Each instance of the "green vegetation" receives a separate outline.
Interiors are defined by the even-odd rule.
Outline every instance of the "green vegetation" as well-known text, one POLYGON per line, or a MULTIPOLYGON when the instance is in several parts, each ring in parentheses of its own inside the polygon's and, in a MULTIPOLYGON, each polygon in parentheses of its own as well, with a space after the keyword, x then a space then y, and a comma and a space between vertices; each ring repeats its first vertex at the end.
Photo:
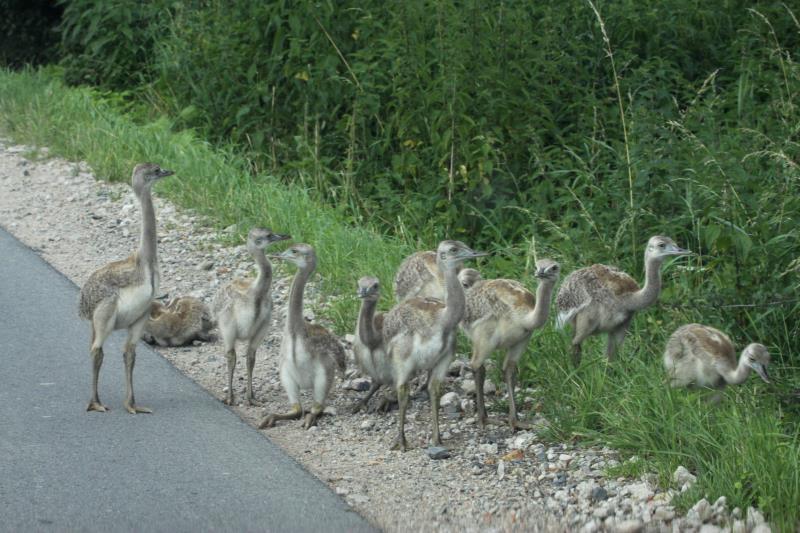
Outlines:
POLYGON ((253 176, 247 170, 245 161, 226 149, 215 149, 188 131, 174 132, 170 121, 165 118, 139 126, 116 110, 119 106, 112 95, 104 95, 88 88, 72 90, 43 72, 15 74, 0 71, 0 130, 20 141, 49 147, 53 152, 71 159, 87 161, 101 179, 127 181, 135 163, 147 160, 157 161, 176 172, 176 176, 160 184, 157 190, 177 203, 208 216, 220 227, 236 224, 236 238, 241 241, 253 224, 265 225, 290 234, 297 240, 313 243, 321 259, 319 267, 322 291, 331 296, 326 315, 340 331, 350 330, 354 322, 356 301, 355 292, 357 276, 369 273, 379 276, 390 286, 394 268, 411 249, 369 230, 347 226, 335 209, 316 204, 302 188, 285 186, 279 180, 264 174, 253 176))
POLYGON ((522 384, 537 388, 554 439, 576 438, 610 445, 640 458, 634 468, 658 471, 664 482, 679 463, 699 473, 698 486, 681 500, 725 494, 733 505, 761 507, 782 530, 800 526, 800 358, 800 252, 800 67, 793 58, 800 45, 798 17, 782 2, 731 0, 707 5, 688 0, 657 2, 404 2, 389 10, 382 2, 205 1, 201 2, 66 0, 61 30, 61 71, 0 73, 0 129, 20 141, 49 146, 62 156, 89 161, 101 177, 126 180, 133 162, 146 158, 176 167, 179 177, 160 189, 175 201, 209 215, 221 228, 236 223, 240 239, 252 223, 268 224, 320 248, 322 290, 333 298, 326 313, 340 333, 353 329, 357 305, 351 294, 359 274, 376 273, 387 288, 403 255, 448 236, 494 252, 480 267, 485 275, 519 278, 531 287, 532 259, 546 255, 560 261, 565 272, 596 261, 618 265, 641 280, 643 245, 651 234, 666 234, 698 255, 665 265, 661 303, 638 316, 618 361, 606 369, 599 339, 586 343, 582 368, 568 366, 567 336, 549 327, 536 335, 522 366, 522 384), (696 320, 727 330, 739 345, 760 340, 773 352, 775 385, 750 382, 727 392, 720 407, 709 408, 703 394, 668 389, 660 365, 665 338, 679 325, 696 320), (67 89, 58 79, 101 87, 67 89))
POLYGON ((60 36, 54 31, 61 18, 63 9, 51 0, 0 0, 0 66, 20 67, 27 64, 42 64, 59 59, 55 49, 60 36))

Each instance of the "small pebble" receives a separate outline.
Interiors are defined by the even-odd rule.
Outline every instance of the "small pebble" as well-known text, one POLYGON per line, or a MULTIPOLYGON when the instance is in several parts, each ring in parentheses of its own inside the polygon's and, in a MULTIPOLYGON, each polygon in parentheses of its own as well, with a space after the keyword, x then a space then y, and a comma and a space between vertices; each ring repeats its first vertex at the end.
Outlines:
POLYGON ((446 459, 450 457, 450 451, 446 448, 436 446, 438 447, 428 447, 425 451, 430 458, 434 460, 439 460, 446 459))

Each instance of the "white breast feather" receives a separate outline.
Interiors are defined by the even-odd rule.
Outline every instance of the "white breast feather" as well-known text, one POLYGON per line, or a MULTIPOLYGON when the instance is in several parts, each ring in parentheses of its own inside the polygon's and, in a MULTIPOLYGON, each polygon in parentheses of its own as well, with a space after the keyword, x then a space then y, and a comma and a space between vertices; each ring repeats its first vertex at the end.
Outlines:
MULTIPOLYGON (((149 311, 154 294, 153 288, 149 282, 121 288, 119 292, 117 304, 117 315, 115 327, 119 329, 128 327, 149 311)), ((145 280, 149 280, 149 270, 145 270, 145 280)))
POLYGON ((586 301, 578 306, 570 309, 559 311, 558 315, 556 319, 556 325, 557 329, 561 329, 576 315, 590 304, 590 301, 586 301))

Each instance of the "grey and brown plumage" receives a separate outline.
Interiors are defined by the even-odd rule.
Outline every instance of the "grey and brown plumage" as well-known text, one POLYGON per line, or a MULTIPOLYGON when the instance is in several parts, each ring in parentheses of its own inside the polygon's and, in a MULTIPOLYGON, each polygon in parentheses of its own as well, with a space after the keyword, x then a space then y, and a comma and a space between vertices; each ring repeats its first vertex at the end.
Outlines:
POLYGON ((494 350, 506 350, 506 355, 503 362, 503 367, 509 400, 509 425, 514 429, 526 426, 518 421, 514 393, 518 363, 528 344, 534 330, 543 326, 547 321, 553 288, 560 275, 560 264, 548 259, 537 260, 535 276, 540 280, 535 296, 516 280, 504 279, 477 280, 466 291, 466 310, 461 325, 473 345, 470 365, 475 374, 476 392, 476 414, 479 425, 485 427, 487 417, 484 400, 485 362, 494 350))
POLYGON ((736 385, 744 382, 753 369, 766 382, 770 382, 767 371, 770 361, 770 354, 764 345, 757 343, 749 344, 742 352, 737 362, 735 348, 729 337, 719 330, 712 327, 699 324, 690 324, 679 327, 667 341, 663 360, 664 366, 673 387, 685 387, 691 385, 721 389, 727 385, 736 385))
POLYGON ((458 273, 458 278, 464 289, 468 289, 475 285, 479 281, 483 279, 482 275, 478 270, 471 268, 464 268, 458 273))
POLYGON ((685 255, 690 252, 679 247, 668 237, 654 236, 649 239, 645 252, 645 286, 640 289, 636 281, 627 274, 613 267, 597 264, 571 272, 561 285, 556 298, 558 312, 557 325, 571 324, 573 331, 573 361, 576 366, 580 363, 582 343, 588 336, 603 332, 608 333, 606 353, 610 361, 623 341, 635 312, 650 306, 657 300, 661 287, 660 266, 668 256, 685 255))
POLYGON ((215 326, 215 322, 209 309, 202 301, 194 297, 187 296, 175 298, 166 304, 154 300, 151 305, 150 314, 144 329, 143 339, 150 344, 156 344, 163 347, 170 346, 181 346, 196 340, 207 342, 213 338, 210 332, 215 326))
POLYGON ((289 239, 288 235, 278 234, 267 228, 256 228, 249 230, 246 246, 258 266, 258 276, 254 279, 236 279, 221 288, 216 295, 213 306, 227 360, 228 374, 228 393, 225 401, 229 406, 234 404, 233 375, 236 363, 235 344, 237 340, 247 342, 246 359, 247 379, 245 400, 249 406, 255 403, 252 381, 256 352, 259 346, 266 336, 271 322, 272 300, 271 288, 272 282, 272 267, 265 254, 264 249, 273 243, 289 239))
POLYGON ((338 367, 343 376, 345 369, 345 352, 337 337, 320 325, 306 322, 303 313, 303 295, 306 283, 316 269, 317 259, 314 249, 307 244, 294 244, 282 253, 271 257, 296 264, 298 270, 293 281, 290 291, 285 329, 281 345, 280 376, 281 383, 287 394, 292 409, 286 414, 270 414, 264 417, 260 424, 259 428, 272 427, 276 421, 300 418, 304 415, 299 396, 301 390, 311 390, 313 401, 311 411, 306 414, 303 425, 307 429, 313 425, 324 409, 326 401, 335 377, 335 371, 338 367))
MULTIPOLYGON (((437 256, 435 251, 422 251, 414 253, 403 260, 396 273, 394 281, 394 292, 396 300, 400 302, 415 297, 444 299, 444 281, 442 274, 437 265, 437 256)), ((463 261, 459 261, 456 266, 457 271, 462 268, 463 261)))
POLYGON ((99 401, 98 388, 99 372, 104 358, 103 343, 113 330, 128 329, 128 334, 123 353, 125 363, 127 392, 124 406, 129 413, 150 413, 149 409, 136 405, 133 390, 133 370, 135 362, 135 346, 141 337, 148 317, 152 301, 158 290, 159 280, 159 270, 157 256, 156 223, 151 194, 152 183, 174 173, 151 163, 145 163, 135 166, 132 175, 132 187, 142 210, 142 225, 139 249, 126 259, 110 263, 91 274, 81 290, 79 305, 79 315, 92 323, 92 338, 90 352, 93 364, 92 397, 86 410, 104 412, 108 409, 99 401))
POLYGON ((409 397, 409 381, 417 371, 430 371, 428 388, 431 404, 432 443, 436 445, 441 443, 438 420, 440 385, 445 376, 453 354, 457 328, 465 313, 465 297, 464 290, 457 276, 460 266, 464 260, 486 254, 474 251, 460 241, 445 240, 439 244, 436 254, 437 266, 444 281, 444 300, 415 297, 398 304, 384 316, 383 334, 393 366, 399 406, 398 436, 392 447, 405 451, 407 446, 404 430, 405 418, 409 397))
MULTIPOLYGON (((478 281, 482 280, 482 275, 478 270, 471 268, 460 268, 458 275, 458 279, 464 289, 466 290, 473 286, 478 281)), ((427 373, 425 382, 421 383, 415 394, 416 395, 427 389, 430 377, 430 373, 427 373)), ((428 297, 442 299, 443 293, 437 296, 431 295, 425 296, 428 297)), ((441 287, 437 284, 437 290, 441 287)))
MULTIPOLYGON (((364 398, 354 405, 353 412, 357 412, 363 408, 378 389, 383 385, 392 387, 394 383, 394 368, 386 350, 383 334, 383 325, 384 317, 383 313, 376 313, 375 309, 380 298, 380 283, 377 278, 370 276, 364 276, 357 281, 357 295, 362 301, 355 332, 353 346, 355 360, 363 374, 371 377, 371 386, 364 398)), ((385 408, 388 403, 385 396, 377 409, 385 408)))

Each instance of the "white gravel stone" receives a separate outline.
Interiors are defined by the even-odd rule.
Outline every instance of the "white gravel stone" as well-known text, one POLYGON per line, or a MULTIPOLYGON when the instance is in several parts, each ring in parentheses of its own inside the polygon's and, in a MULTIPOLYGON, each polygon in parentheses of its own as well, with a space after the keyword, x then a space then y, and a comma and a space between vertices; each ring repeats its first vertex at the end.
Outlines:
POLYGON ((440 406, 444 407, 452 405, 456 405, 460 407, 461 400, 459 396, 456 392, 447 392, 441 396, 440 401, 440 406))
POLYGON ((715 512, 725 512, 727 508, 727 498, 724 496, 720 496, 714 503, 712 507, 713 507, 715 512))
POLYGON ((350 494, 347 499, 354 504, 364 504, 368 503, 371 499, 367 496, 362 494, 350 494))
POLYGON ((625 520, 616 524, 615 531, 618 533, 638 533, 642 531, 645 525, 639 520, 625 520))
POLYGON ((613 511, 609 506, 604 505, 597 508, 592 512, 592 516, 597 517, 595 518, 603 519, 609 516, 613 511))
POLYGON ((713 511, 708 501, 704 498, 700 500, 691 508, 687 514, 687 519, 695 521, 702 524, 708 521, 713 516, 713 511))
POLYGON ((752 507, 748 507, 746 514, 746 525, 749 531, 757 526, 765 522, 764 517, 762 513, 756 509, 752 507))
POLYGON ((655 509, 652 515, 653 520, 661 522, 671 521, 675 516, 675 512, 672 507, 666 506, 668 507, 659 507, 655 509))
POLYGON ((525 450, 532 444, 536 437, 533 433, 525 431, 513 435, 510 439, 506 439, 506 446, 511 449, 518 449, 525 450))
POLYGON ((626 489, 626 493, 630 494, 635 498, 639 500, 646 501, 650 499, 654 494, 653 490, 652 490, 645 481, 641 483, 634 483, 629 485, 626 489))
POLYGON ((687 485, 690 486, 696 482, 696 477, 692 474, 683 466, 678 466, 673 474, 672 478, 677 487, 682 488, 687 485))
POLYGON ((481 452, 492 456, 496 455, 498 451, 498 447, 496 443, 486 443, 484 444, 480 444, 478 448, 481 452))

